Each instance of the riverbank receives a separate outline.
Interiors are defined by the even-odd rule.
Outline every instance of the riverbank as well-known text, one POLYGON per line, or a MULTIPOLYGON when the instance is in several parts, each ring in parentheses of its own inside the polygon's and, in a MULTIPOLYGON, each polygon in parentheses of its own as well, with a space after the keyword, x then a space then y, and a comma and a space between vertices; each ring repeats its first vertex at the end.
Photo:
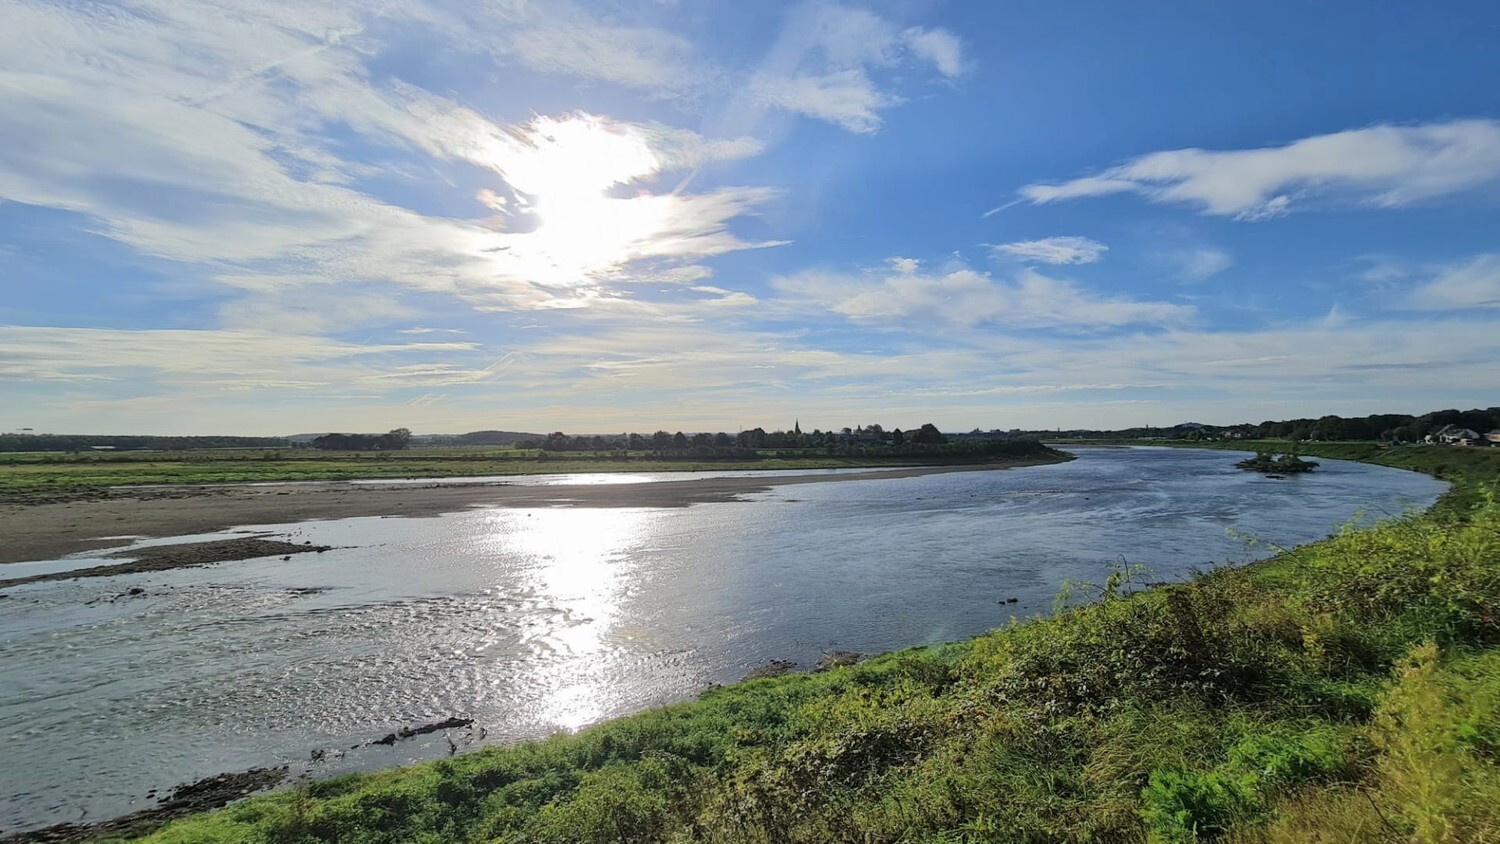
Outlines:
POLYGON ((0 505, 26 505, 98 499, 128 487, 163 486, 191 493, 202 487, 253 483, 460 478, 513 477, 548 474, 771 471, 1005 464, 1016 460, 1046 457, 1048 452, 1034 441, 1005 441, 965 446, 938 446, 903 452, 873 450, 860 454, 830 454, 823 448, 769 450, 745 456, 660 455, 652 452, 552 452, 535 449, 449 446, 378 452, 343 452, 308 449, 209 449, 187 452, 0 453, 0 505))
POLYGON ((911 477, 944 472, 981 471, 1050 464, 1071 459, 1054 451, 1044 455, 968 464, 880 469, 855 473, 748 477, 720 477, 639 483, 528 485, 498 483, 433 485, 360 483, 234 484, 107 490, 86 499, 32 504, 0 504, 0 564, 54 558, 96 549, 120 546, 120 536, 155 538, 209 533, 244 525, 263 525, 366 516, 425 517, 475 507, 684 507, 692 504, 729 501, 776 486, 911 477))
POLYGON ((1500 832, 1500 625, 1500 509, 1481 487, 1496 480, 1467 465, 1448 500, 1472 496, 1479 504, 1461 511, 1452 506, 1336 536, 1245 568, 1219 570, 1186 583, 1133 592, 1143 573, 1120 570, 1081 594, 1095 601, 953 645, 911 649, 820 674, 751 681, 705 693, 696 703, 665 707, 539 743, 485 750, 433 764, 318 782, 173 824, 144 839, 152 842, 498 840, 557 841, 745 841, 1066 840, 1399 841, 1489 840, 1500 832))

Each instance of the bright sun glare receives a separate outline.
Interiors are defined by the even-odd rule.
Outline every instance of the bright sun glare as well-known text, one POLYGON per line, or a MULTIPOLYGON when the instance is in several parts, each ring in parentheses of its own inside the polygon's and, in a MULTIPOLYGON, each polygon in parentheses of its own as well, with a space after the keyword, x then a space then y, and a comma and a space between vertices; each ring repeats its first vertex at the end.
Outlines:
POLYGON ((637 127, 618 125, 591 115, 578 114, 562 118, 538 117, 501 139, 494 148, 495 167, 520 197, 516 213, 534 215, 539 222, 533 231, 503 235, 505 249, 495 253, 507 270, 536 282, 558 286, 576 286, 588 277, 634 258, 634 246, 665 230, 671 215, 673 197, 643 193, 625 198, 608 195, 612 188, 647 179, 663 170, 663 162, 637 127))

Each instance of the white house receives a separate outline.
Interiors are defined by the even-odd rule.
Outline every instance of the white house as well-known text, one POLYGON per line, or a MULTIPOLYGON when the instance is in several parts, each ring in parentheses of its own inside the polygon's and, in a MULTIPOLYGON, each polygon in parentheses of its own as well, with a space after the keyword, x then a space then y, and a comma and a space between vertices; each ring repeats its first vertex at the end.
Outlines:
POLYGON ((1480 435, 1473 430, 1449 424, 1443 427, 1433 435, 1433 439, 1444 444, 1469 444, 1477 442, 1481 439, 1480 435))

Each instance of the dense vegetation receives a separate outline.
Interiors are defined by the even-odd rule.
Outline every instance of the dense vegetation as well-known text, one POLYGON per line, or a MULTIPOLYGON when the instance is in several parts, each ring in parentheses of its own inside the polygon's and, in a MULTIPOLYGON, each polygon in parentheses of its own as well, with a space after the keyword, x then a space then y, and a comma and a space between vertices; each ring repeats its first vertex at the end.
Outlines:
POLYGON ((816 449, 831 455, 841 454, 898 452, 917 453, 926 447, 951 445, 956 450, 970 450, 983 445, 982 438, 975 442, 965 441, 950 443, 950 438, 931 423, 925 423, 915 430, 906 432, 898 428, 887 430, 878 424, 825 432, 819 429, 805 434, 797 424, 791 431, 779 430, 768 432, 759 427, 732 434, 726 432, 689 434, 659 430, 651 434, 590 435, 572 436, 557 432, 532 440, 520 442, 520 446, 555 451, 650 451, 657 456, 736 457, 765 450, 816 449))
POLYGON ((1445 507, 1334 536, 1261 563, 1140 591, 1142 571, 1124 566, 1055 613, 950 646, 912 649, 820 674, 757 680, 705 693, 699 701, 662 708, 536 744, 492 749, 411 768, 317 782, 172 824, 145 839, 152 842, 758 842, 1192 841, 1473 842, 1500 840, 1500 508, 1495 499, 1496 465, 1479 451, 1427 449, 1400 458, 1431 472, 1441 458, 1457 488, 1445 507))
POLYGON ((1252 457, 1239 461, 1235 464, 1237 468, 1271 474, 1290 474, 1310 472, 1318 466, 1318 462, 1305 460, 1292 453, 1275 454, 1269 451, 1259 451, 1252 457))
POLYGON ((384 434, 360 434, 330 433, 317 437, 310 441, 311 446, 320 450, 335 451, 359 451, 370 450, 385 451, 406 449, 412 438, 411 430, 399 427, 384 434))

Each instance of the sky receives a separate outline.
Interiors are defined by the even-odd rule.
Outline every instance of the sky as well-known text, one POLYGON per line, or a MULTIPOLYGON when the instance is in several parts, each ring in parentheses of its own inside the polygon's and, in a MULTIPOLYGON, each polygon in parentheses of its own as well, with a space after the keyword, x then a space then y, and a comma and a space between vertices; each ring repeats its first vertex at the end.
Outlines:
POLYGON ((1500 3, 1424 4, 1253 0, 1217 3, 1014 0, 899 3, 521 0, 114 0, 0 0, 0 430, 157 434, 503 430, 593 432, 856 426, 1031 429, 1239 422, 1500 405, 1500 3))

